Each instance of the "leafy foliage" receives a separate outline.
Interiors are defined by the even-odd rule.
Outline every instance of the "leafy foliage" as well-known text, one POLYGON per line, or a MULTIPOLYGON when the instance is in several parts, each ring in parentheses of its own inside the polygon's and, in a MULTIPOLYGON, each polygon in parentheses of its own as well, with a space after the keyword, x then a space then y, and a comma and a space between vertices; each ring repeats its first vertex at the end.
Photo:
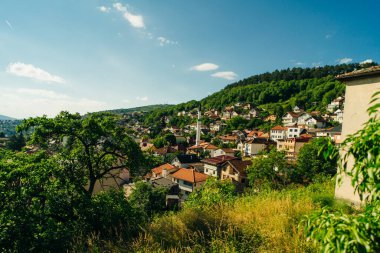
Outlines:
POLYGON ((19 131, 34 128, 34 131, 31 137, 31 144, 35 145, 41 148, 57 155, 64 165, 68 173, 72 178, 73 182, 89 182, 88 188, 82 189, 92 195, 96 183, 106 175, 110 175, 111 171, 124 168, 128 168, 133 173, 138 173, 139 167, 143 158, 140 148, 118 123, 117 117, 111 114, 101 113, 91 114, 83 117, 78 114, 71 114, 67 112, 62 112, 54 118, 41 117, 26 119, 18 128, 19 131))
POLYGON ((264 189, 268 187, 274 189, 280 189, 282 188, 291 182, 291 174, 294 169, 293 165, 289 164, 285 158, 285 153, 272 149, 269 153, 263 156, 256 158, 252 160, 252 164, 247 170, 248 178, 251 186, 257 190, 264 189))
POLYGON ((312 140, 301 148, 298 156, 296 170, 296 180, 302 183, 309 182, 313 180, 316 176, 320 174, 327 175, 331 177, 335 175, 337 171, 337 157, 332 157, 330 158, 323 155, 326 150, 328 146, 330 146, 334 149, 329 152, 337 152, 337 149, 335 145, 330 145, 331 138, 317 138, 312 140))
MULTIPOLYGON (((343 147, 346 152, 341 159, 341 167, 342 171, 350 176, 352 184, 362 200, 366 200, 365 209, 357 214, 347 215, 340 213, 332 213, 326 208, 319 212, 308 217, 305 228, 308 238, 319 244, 321 251, 326 252, 380 252, 380 182, 379 178, 380 170, 380 121, 377 116, 380 108, 380 103, 376 103, 367 110, 371 118, 365 124, 363 129, 348 137, 343 143, 343 147), (354 159, 352 167, 348 165, 349 159, 354 159)), ((379 92, 374 94, 373 102, 378 101, 379 92)), ((334 151, 330 156, 336 155, 334 151)))
POLYGON ((218 180, 214 178, 209 178, 201 188, 201 189, 192 193, 186 201, 185 204, 186 207, 197 208, 204 208, 208 206, 214 206, 224 204, 233 201, 236 195, 235 186, 229 181, 224 181, 218 180))

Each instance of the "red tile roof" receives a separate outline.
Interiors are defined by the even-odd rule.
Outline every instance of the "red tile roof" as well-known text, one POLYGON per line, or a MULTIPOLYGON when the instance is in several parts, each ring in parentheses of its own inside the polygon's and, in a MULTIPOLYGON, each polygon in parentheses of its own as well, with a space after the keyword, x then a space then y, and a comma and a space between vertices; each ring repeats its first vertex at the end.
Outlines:
POLYGON ((201 144, 197 146, 195 145, 188 148, 188 149, 192 150, 193 149, 204 149, 215 150, 219 148, 207 142, 203 142, 205 143, 199 143, 201 144))
POLYGON ((283 127, 283 126, 278 125, 274 127, 270 130, 281 130, 285 131, 289 129, 287 127, 283 127))
POLYGON ((235 157, 233 157, 225 155, 221 155, 219 156, 203 159, 202 162, 205 163, 213 165, 219 165, 231 160, 238 159, 235 157))
POLYGON ((198 172, 193 169, 187 169, 181 168, 171 176, 174 178, 183 180, 189 182, 194 183, 206 181, 208 176, 205 174, 198 172))
POLYGON ((166 163, 167 164, 164 164, 158 167, 152 169, 152 172, 156 174, 156 175, 160 175, 162 173, 163 169, 165 169, 169 171, 175 169, 176 167, 170 164, 166 163))

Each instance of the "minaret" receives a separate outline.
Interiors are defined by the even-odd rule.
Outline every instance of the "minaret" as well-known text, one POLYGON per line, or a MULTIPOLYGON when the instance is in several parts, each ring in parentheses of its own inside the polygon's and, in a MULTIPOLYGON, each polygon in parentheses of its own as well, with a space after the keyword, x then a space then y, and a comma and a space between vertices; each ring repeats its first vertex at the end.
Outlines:
POLYGON ((196 146, 199 146, 200 144, 201 127, 201 110, 199 106, 198 111, 197 127, 196 132, 196 146))

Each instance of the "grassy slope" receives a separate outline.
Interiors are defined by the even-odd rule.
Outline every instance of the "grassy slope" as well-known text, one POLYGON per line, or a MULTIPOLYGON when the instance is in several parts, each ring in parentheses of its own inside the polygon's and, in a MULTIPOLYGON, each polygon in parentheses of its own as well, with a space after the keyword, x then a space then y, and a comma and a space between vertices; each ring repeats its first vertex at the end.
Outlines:
POLYGON ((169 213, 161 217, 156 218, 132 244, 121 242, 117 244, 104 242, 96 242, 95 250, 104 250, 112 252, 301 252, 317 252, 315 246, 307 243, 303 233, 302 218, 323 206, 329 206, 333 209, 342 209, 346 212, 351 212, 350 207, 343 203, 337 202, 334 198, 334 179, 326 182, 316 183, 309 186, 283 190, 263 192, 259 194, 249 194, 237 198, 232 204, 223 203, 210 207, 203 207, 199 209, 186 207, 177 213, 169 213))

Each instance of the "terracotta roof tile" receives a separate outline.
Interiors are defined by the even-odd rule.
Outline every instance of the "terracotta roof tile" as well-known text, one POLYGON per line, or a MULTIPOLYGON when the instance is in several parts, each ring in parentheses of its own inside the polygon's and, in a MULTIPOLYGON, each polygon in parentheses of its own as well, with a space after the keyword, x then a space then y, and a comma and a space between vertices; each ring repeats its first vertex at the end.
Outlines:
POLYGON ((160 175, 162 173, 163 169, 165 169, 169 171, 175 169, 176 167, 170 164, 166 163, 167 164, 164 164, 158 167, 152 169, 152 172, 156 174, 156 175, 160 175))
POLYGON ((283 126, 278 125, 274 127, 270 130, 284 130, 285 131, 289 129, 287 127, 283 127, 283 126))
POLYGON ((194 183, 206 181, 208 176, 205 174, 198 172, 193 169, 187 169, 181 168, 171 176, 174 178, 183 180, 189 182, 194 183))

